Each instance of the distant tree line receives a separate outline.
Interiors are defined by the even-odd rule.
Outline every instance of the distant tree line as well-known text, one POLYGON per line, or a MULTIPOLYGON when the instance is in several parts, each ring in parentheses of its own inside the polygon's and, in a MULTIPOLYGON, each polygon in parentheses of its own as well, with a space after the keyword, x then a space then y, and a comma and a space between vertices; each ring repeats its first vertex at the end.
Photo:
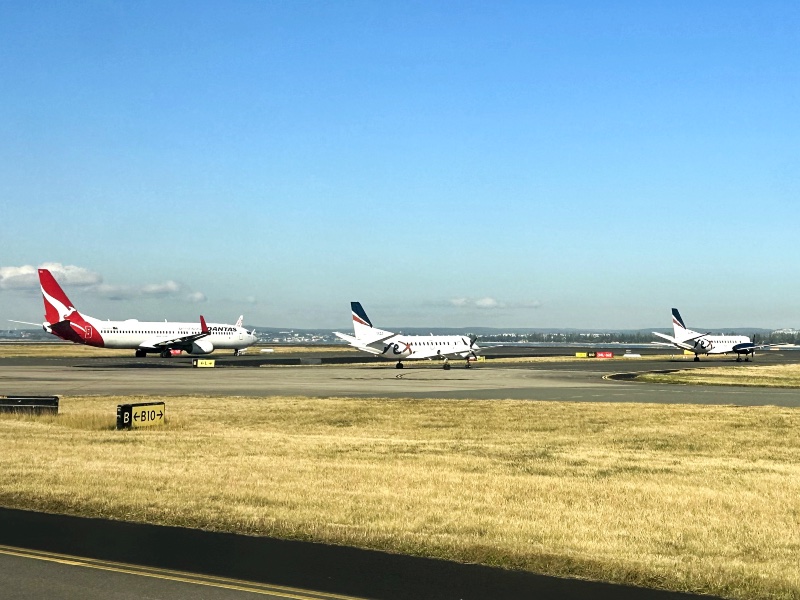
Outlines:
MULTIPOLYGON (((651 332, 641 331, 633 332, 593 333, 565 332, 505 333, 480 335, 479 340, 490 342, 536 343, 632 343, 647 344, 657 339, 651 332)), ((778 344, 800 344, 800 332, 789 332, 781 333, 773 332, 771 333, 750 335, 751 339, 759 343, 778 344)), ((740 335, 740 332, 726 332, 726 335, 740 335)))

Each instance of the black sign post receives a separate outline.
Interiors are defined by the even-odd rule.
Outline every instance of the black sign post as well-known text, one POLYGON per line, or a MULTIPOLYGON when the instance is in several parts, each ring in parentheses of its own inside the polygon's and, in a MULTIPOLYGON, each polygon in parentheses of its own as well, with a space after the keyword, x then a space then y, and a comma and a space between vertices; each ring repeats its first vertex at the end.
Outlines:
POLYGON ((34 396, 16 395, 14 396, 0 396, 0 412, 5 412, 31 414, 58 414, 59 400, 59 396, 34 396))

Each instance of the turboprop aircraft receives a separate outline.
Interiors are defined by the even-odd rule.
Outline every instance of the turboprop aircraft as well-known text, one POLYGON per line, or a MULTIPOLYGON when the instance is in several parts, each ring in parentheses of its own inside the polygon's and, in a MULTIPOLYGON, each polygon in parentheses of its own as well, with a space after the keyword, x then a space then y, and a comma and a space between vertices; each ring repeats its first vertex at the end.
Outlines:
POLYGON ((450 369, 449 358, 464 358, 468 369, 481 350, 476 344, 476 336, 413 336, 394 333, 375 328, 359 302, 351 302, 352 317, 355 336, 334 332, 340 338, 359 350, 392 360, 397 360, 396 368, 403 369, 403 359, 413 360, 422 359, 440 359, 444 361, 443 368, 450 369))
MULTIPOLYGON (((143 357, 150 353, 157 353, 164 357, 172 356, 176 351, 183 351, 195 355, 209 354, 216 349, 233 349, 235 356, 256 342, 255 329, 249 332, 241 326, 242 316, 236 325, 207 323, 201 314, 199 323, 157 322, 145 322, 132 319, 121 321, 104 321, 79 313, 48 269, 39 269, 38 273, 45 307, 45 322, 41 324, 45 331, 65 340, 96 347, 123 349, 135 349, 135 357, 143 357)), ((14 321, 35 326, 40 324, 14 321)))
POLYGON ((750 357, 754 355, 756 349, 768 347, 768 345, 758 345, 752 342, 748 336, 714 335, 707 333, 700 333, 687 328, 677 308, 672 308, 672 320, 674 332, 674 337, 656 332, 651 333, 666 340, 670 343, 652 342, 658 345, 669 346, 695 353, 694 361, 700 361, 699 354, 718 354, 737 353, 737 362, 742 362, 742 354, 745 361, 750 361, 750 357))

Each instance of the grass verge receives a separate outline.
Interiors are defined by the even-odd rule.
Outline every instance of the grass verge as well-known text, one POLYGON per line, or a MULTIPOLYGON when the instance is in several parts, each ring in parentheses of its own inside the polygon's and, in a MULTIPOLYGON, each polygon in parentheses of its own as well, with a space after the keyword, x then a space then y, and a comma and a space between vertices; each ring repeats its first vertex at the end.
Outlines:
POLYGON ((658 383, 672 383, 706 385, 747 386, 795 388, 800 387, 800 364, 788 365, 743 365, 686 370, 682 370, 671 373, 648 373, 640 375, 635 379, 639 381, 658 383))
POLYGON ((742 598, 797 598, 800 590, 800 411, 773 407, 740 408, 712 406, 546 403, 506 401, 187 397, 166 399, 169 424, 157 430, 114 431, 115 405, 143 398, 63 397, 61 415, 45 417, 0 416, 0 504, 9 507, 343 544, 538 572, 742 598))

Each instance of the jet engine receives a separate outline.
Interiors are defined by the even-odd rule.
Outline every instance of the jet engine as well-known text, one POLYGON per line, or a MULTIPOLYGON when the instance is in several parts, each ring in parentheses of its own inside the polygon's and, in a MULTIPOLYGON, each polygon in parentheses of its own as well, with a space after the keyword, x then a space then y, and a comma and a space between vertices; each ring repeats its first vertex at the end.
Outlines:
POLYGON ((211 341, 204 339, 198 339, 193 342, 190 350, 189 351, 190 354, 210 354, 215 349, 211 341))

